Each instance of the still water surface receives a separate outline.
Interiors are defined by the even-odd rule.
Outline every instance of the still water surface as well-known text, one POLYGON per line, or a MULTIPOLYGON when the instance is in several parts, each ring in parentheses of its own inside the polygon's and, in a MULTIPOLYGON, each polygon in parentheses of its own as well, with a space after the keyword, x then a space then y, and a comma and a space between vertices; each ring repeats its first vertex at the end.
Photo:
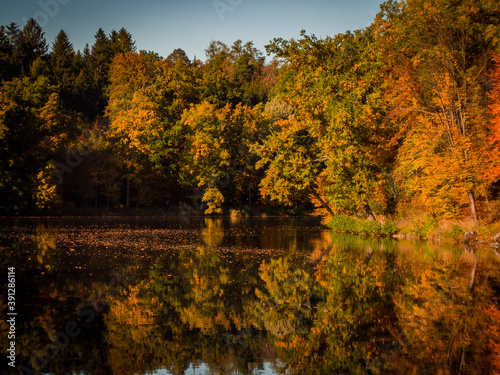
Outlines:
MULTIPOLYGON (((92 219, 3 219, 0 223, 1 271, 16 267, 16 365, 24 371, 13 370, 2 361, 2 371, 9 373, 80 374, 162 374, 381 374, 488 374, 500 370, 500 310, 500 259, 489 249, 370 238, 334 233, 321 226, 318 220, 307 218, 194 218, 186 219, 164 218, 92 219)), ((6 318, 6 275, 0 282, 2 291, 1 310, 6 318)), ((4 343, 9 327, 3 318, 0 334, 4 343)))

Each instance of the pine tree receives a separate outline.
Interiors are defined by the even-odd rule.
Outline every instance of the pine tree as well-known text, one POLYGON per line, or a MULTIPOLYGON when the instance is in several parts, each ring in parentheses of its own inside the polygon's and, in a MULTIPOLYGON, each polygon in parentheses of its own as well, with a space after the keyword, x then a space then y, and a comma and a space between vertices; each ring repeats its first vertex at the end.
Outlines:
POLYGON ((121 28, 117 33, 114 29, 111 33, 110 38, 110 46, 112 50, 114 55, 126 53, 131 52, 135 52, 136 50, 135 43, 132 38, 132 35, 128 32, 127 32, 125 28, 121 28))
POLYGON ((47 52, 48 48, 42 29, 34 18, 29 19, 24 27, 19 34, 18 42, 19 54, 22 72, 24 75, 28 75, 33 61, 40 57, 44 56, 47 52))
POLYGON ((7 81, 20 74, 21 68, 19 62, 19 35, 20 31, 18 25, 14 23, 12 23, 5 27, 3 25, 2 28, 0 45, 0 59, 1 63, 0 74, 0 80, 4 80, 7 81))
POLYGON ((100 28, 95 35, 95 42, 91 48, 89 57, 85 62, 85 69, 89 77, 90 77, 92 106, 94 115, 102 115, 107 101, 105 97, 105 89, 109 83, 109 67, 113 58, 113 51, 111 47, 110 42, 104 31, 100 28))
POLYGON ((0 81, 7 80, 12 76, 11 72, 12 68, 11 65, 12 47, 9 41, 7 30, 5 26, 1 26, 0 29, 0 81))
POLYGON ((76 57, 73 47, 69 40, 68 36, 62 29, 57 36, 52 48, 52 51, 50 55, 50 63, 53 83, 59 85, 61 94, 61 99, 65 102, 67 106, 73 107, 75 86, 75 81, 77 76, 76 57))

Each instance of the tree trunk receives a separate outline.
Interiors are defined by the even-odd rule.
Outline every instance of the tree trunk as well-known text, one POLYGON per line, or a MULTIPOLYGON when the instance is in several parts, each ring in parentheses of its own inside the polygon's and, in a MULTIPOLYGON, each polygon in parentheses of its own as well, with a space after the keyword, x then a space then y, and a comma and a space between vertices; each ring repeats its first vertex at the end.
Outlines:
POLYGON ((376 221, 376 219, 368 203, 364 205, 364 209, 367 216, 368 220, 372 221, 376 221))
POLYGON ((471 191, 467 191, 467 196, 472 217, 474 224, 474 226, 477 226, 477 216, 475 200, 474 193, 471 191))
POLYGON ((130 181, 129 177, 127 177, 127 181, 126 196, 126 208, 130 208, 130 181))
MULTIPOLYGON (((475 281, 476 272, 477 264, 477 258, 475 253, 474 252, 473 248, 469 250, 473 253, 474 257, 473 265, 471 269, 469 280, 467 287, 468 292, 472 291, 475 281)), ((466 250, 467 252, 467 247, 466 250)))
POLYGON ((314 189, 312 189, 310 190, 314 197, 319 201, 323 208, 325 208, 330 215, 335 216, 334 212, 332 210, 324 201, 314 189))
POLYGON ((373 255, 374 252, 372 248, 370 247, 368 247, 366 251, 366 256, 365 254, 364 262, 363 262, 365 265, 369 263, 370 260, 373 255))

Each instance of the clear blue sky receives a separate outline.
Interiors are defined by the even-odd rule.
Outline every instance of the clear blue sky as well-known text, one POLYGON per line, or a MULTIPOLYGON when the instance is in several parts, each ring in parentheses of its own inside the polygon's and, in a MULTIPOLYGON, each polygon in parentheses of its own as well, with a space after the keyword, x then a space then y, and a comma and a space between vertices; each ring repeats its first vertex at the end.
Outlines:
POLYGON ((28 18, 36 18, 43 27, 47 41, 51 46, 59 30, 65 30, 74 46, 75 50, 82 50, 87 43, 91 46, 94 42, 94 35, 100 27, 108 34, 114 29, 119 30, 122 26, 131 33, 138 49, 154 51, 165 57, 178 47, 184 49, 190 58, 206 59, 204 51, 212 40, 218 40, 230 45, 239 38, 244 42, 253 41, 257 48, 265 52, 264 46, 275 37, 287 39, 299 37, 300 29, 305 29, 307 33, 322 37, 364 27, 372 21, 382 1, 378 0, 354 0, 350 1, 330 0, 148 0, 139 1, 121 0, 0 0, 0 24, 5 25, 14 22, 22 26, 28 18))

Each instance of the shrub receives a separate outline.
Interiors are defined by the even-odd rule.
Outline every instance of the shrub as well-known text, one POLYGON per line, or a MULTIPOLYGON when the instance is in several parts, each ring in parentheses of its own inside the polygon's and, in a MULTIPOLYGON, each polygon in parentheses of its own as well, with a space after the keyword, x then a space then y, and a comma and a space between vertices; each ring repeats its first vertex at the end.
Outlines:
POLYGON ((451 239, 458 240, 462 239, 464 234, 464 230, 459 225, 455 224, 454 224, 448 232, 446 232, 444 236, 451 239))
POLYGON ((250 216, 251 212, 251 210, 249 206, 245 205, 241 211, 241 214, 244 216, 250 216))
POLYGON ((388 221, 382 224, 376 221, 371 221, 359 220, 349 217, 345 215, 336 215, 338 216, 333 216, 331 220, 328 225, 332 229, 336 231, 345 232, 356 233, 368 235, 377 235, 390 236, 398 232, 398 229, 393 221, 388 221))
POLYGON ((381 227, 381 234, 387 236, 391 236, 397 233, 398 233, 399 230, 396 224, 391 220, 387 220, 381 227))
POLYGON ((433 231, 437 228, 437 222, 434 218, 430 217, 429 217, 423 222, 420 221, 415 224, 415 234, 420 237, 426 237, 433 231))

